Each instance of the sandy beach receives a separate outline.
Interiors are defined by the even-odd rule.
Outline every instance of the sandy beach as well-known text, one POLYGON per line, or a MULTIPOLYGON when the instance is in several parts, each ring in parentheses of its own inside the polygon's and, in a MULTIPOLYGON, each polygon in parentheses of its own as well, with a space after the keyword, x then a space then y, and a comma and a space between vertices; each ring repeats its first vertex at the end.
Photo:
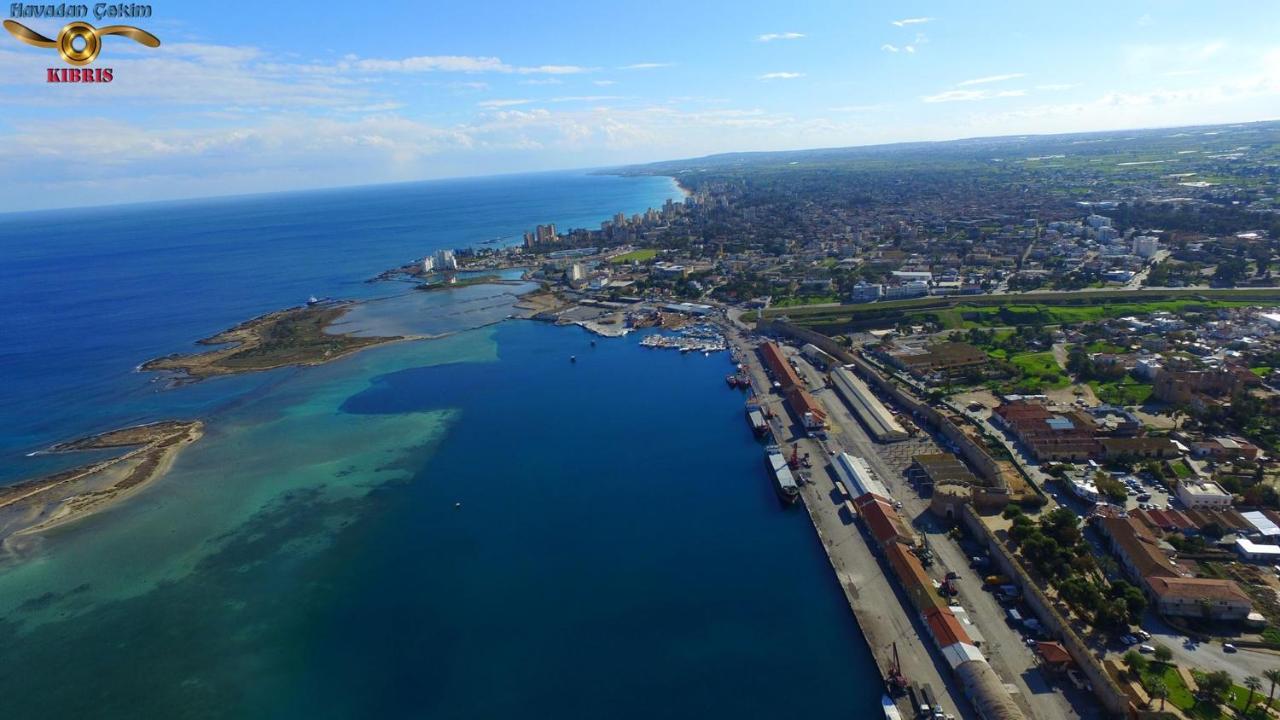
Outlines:
POLYGON ((146 486, 164 475, 182 450, 202 437, 204 426, 201 421, 166 421, 120 429, 56 445, 47 450, 52 453, 118 449, 125 451, 109 458, 44 477, 5 487, 0 493, 0 546, 13 552, 21 545, 20 538, 80 519, 146 486))

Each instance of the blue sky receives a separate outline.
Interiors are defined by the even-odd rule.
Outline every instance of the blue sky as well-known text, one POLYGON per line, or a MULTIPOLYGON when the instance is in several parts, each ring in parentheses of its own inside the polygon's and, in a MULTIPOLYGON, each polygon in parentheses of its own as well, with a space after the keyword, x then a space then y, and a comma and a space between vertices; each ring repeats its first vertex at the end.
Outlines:
MULTIPOLYGON (((151 19, 137 23, 161 37, 163 47, 149 50, 120 37, 109 38, 95 67, 113 67, 115 80, 107 86, 46 85, 44 68, 60 66, 55 54, 0 36, 0 210, 151 200, 641 162, 741 150, 790 149, 1007 134, 1064 132, 1280 118, 1280 4, 1267 0, 1214 3, 1174 0, 1090 2, 764 2, 746 1, 544 2, 169 2, 155 1, 151 19)), ((30 20, 27 24, 52 37, 62 22, 30 20)))

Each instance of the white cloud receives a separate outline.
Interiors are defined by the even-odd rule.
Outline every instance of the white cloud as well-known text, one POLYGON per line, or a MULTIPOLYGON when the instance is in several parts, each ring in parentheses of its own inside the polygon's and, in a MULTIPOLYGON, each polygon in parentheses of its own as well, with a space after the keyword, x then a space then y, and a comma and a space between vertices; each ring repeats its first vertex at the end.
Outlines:
POLYGON ((910 25, 923 24, 933 21, 933 17, 914 17, 891 21, 891 24, 898 27, 905 27, 910 25))
POLYGON ((973 101, 1013 97, 1018 97, 1026 95, 1026 90, 1006 90, 1002 91, 982 90, 950 90, 933 95, 920 98, 927 103, 935 103, 965 101, 973 101))
POLYGON ((339 69, 351 68, 368 72, 403 72, 407 73, 430 72, 491 73, 531 75, 535 74, 560 75, 590 72, 589 68, 573 65, 512 66, 495 57, 483 56, 414 56, 398 59, 348 58, 338 65, 339 69))
POLYGON ((781 33, 768 33, 757 36, 757 42, 769 42, 777 40, 791 40, 804 38, 806 34, 795 32, 785 32, 781 33))
POLYGON ((642 63, 636 63, 619 67, 620 70, 642 70, 663 68, 672 66, 674 63, 664 62, 644 62, 642 63))
POLYGON ((758 76, 758 79, 763 80, 794 79, 804 77, 804 73, 792 72, 771 72, 758 76))
POLYGON ((893 53, 905 52, 909 54, 914 54, 917 50, 919 46, 928 43, 928 39, 926 35, 922 33, 917 33, 912 43, 901 46, 886 43, 881 46, 882 51, 893 53))
POLYGON ((1048 92, 1069 90, 1080 86, 1076 83, 1055 83, 1053 84, 1043 84, 1035 86, 1035 90, 1048 92))
POLYGON ((963 87, 982 84, 1001 82, 1026 77, 1026 73, 1010 73, 983 77, 968 80, 957 83, 957 87, 963 87))
POLYGON ((610 86, 617 84, 617 81, 613 80, 593 80, 592 84, 603 87, 610 86))
POLYGON ((828 112, 847 114, 876 112, 886 109, 886 106, 882 104, 871 104, 867 105, 860 105, 840 106, 828 108, 828 112))
POLYGON ((520 80, 519 83, 523 85, 558 85, 563 84, 564 81, 558 78, 552 77, 545 78, 535 78, 520 80))
POLYGON ((568 102, 596 102, 629 99, 625 96, 611 95, 586 95, 582 96, 565 96, 552 98, 551 102, 561 103, 568 102))
POLYGON ((530 104, 534 100, 526 99, 493 99, 492 100, 480 101, 477 105, 484 108, 500 108, 530 104))

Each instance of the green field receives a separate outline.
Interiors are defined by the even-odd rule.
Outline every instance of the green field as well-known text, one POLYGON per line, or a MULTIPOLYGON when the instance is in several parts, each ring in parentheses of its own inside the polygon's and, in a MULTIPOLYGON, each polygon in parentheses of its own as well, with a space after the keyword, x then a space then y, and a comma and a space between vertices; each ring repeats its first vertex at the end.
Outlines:
POLYGON ((1059 389, 1068 385, 1069 380, 1065 372, 1057 363, 1052 352, 1034 352, 1018 353, 1009 358, 1009 362, 1016 367, 1023 374, 1024 378, 1018 385, 1028 387, 1035 387, 1039 389, 1059 389))
POLYGON ((1151 384, 1137 382, 1127 379, 1122 381, 1101 382, 1096 380, 1091 380, 1087 383, 1102 402, 1114 405, 1140 405, 1146 402, 1152 394, 1153 389, 1151 384))
POLYGON ((772 308, 765 313, 769 319, 784 315, 797 324, 824 329, 837 329, 843 326, 890 327, 903 322, 916 324, 934 319, 945 329, 1026 325, 1052 325, 1078 323, 1106 318, 1148 314, 1161 310, 1180 313, 1253 305, 1280 303, 1280 288, 1145 290, 1019 294, 929 298, 846 305, 813 305, 797 308, 772 308))
POLYGON ((658 253, 658 249, 648 248, 643 248, 615 257, 610 260, 611 263, 620 264, 634 261, 639 262, 646 262, 655 258, 658 253))
POLYGON ((773 307, 794 307, 807 305, 829 303, 836 299, 834 295, 823 295, 819 296, 797 296, 784 298, 773 303, 773 307))

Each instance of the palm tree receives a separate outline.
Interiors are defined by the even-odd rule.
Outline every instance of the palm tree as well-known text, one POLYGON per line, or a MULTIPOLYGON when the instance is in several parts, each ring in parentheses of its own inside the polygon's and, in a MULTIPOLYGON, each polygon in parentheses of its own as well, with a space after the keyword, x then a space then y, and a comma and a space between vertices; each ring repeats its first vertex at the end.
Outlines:
POLYGON ((1256 693, 1261 690, 1262 682, 1257 676, 1250 675, 1245 678, 1243 682, 1244 686, 1249 690, 1249 693, 1244 706, 1244 710, 1246 713, 1252 704, 1252 701, 1256 693))
POLYGON ((1273 699, 1277 683, 1280 684, 1280 668, 1276 669, 1271 669, 1264 672, 1263 677, 1270 682, 1268 697, 1268 705, 1269 707, 1273 699))
POLYGON ((1153 699, 1159 698, 1160 702, 1160 711, 1163 712, 1165 708, 1165 700, 1168 695, 1168 688, 1164 680, 1157 678, 1152 680, 1147 690, 1149 696, 1153 699))

